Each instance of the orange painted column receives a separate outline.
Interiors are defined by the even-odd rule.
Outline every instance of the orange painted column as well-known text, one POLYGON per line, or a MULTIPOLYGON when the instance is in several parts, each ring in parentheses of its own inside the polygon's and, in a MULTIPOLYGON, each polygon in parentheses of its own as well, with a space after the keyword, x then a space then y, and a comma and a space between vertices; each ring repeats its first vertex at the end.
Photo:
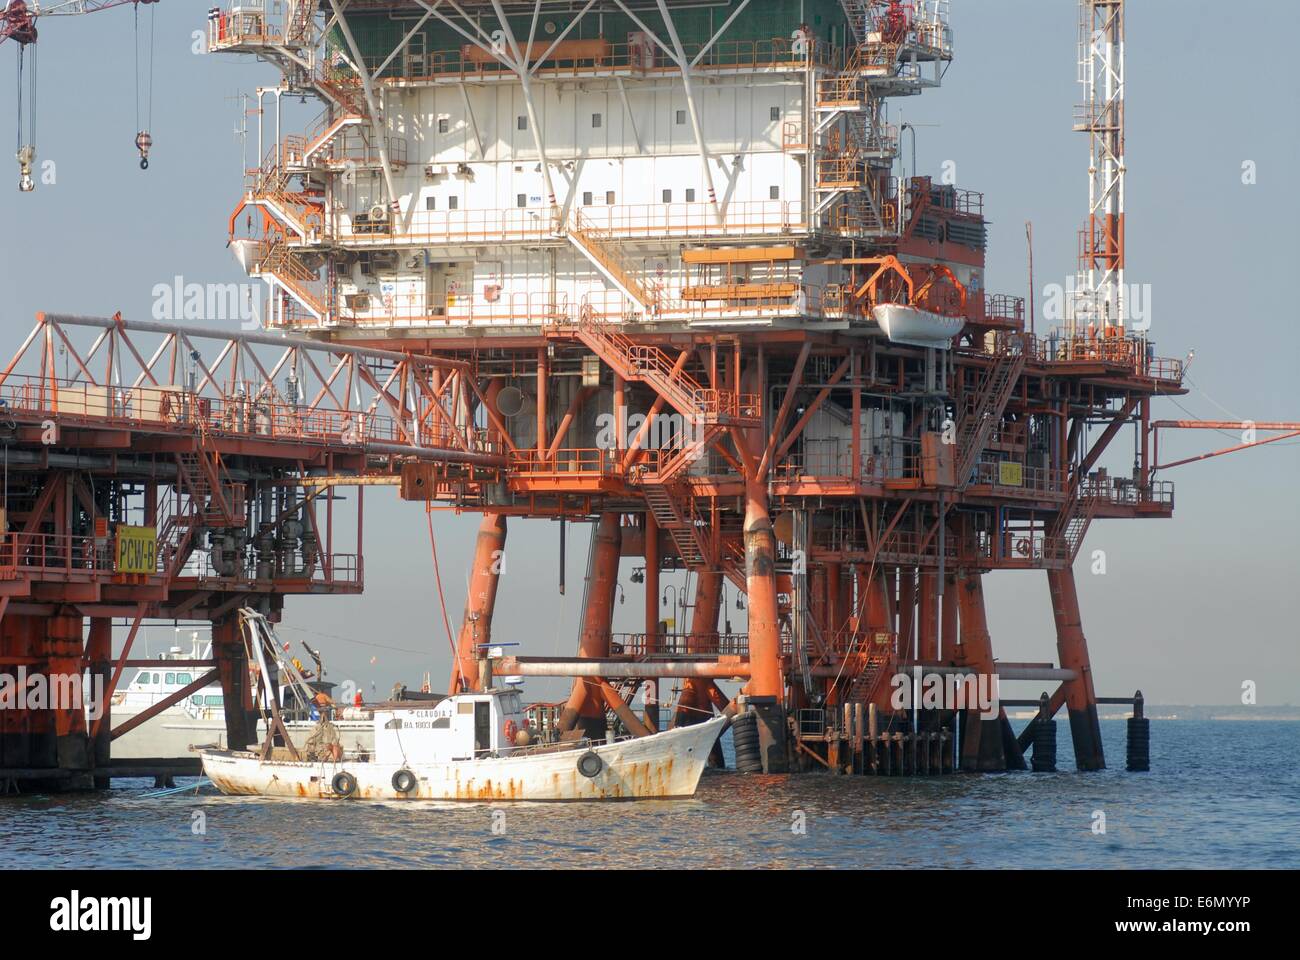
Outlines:
MULTIPOLYGON (((86 653, 91 681, 91 702, 97 710, 102 710, 102 716, 97 735, 91 745, 94 767, 105 768, 109 765, 111 754, 111 704, 106 696, 113 666, 111 643, 112 638, 111 617, 95 617, 90 619, 86 648, 86 653)), ((95 788, 106 789, 111 785, 109 779, 104 777, 95 779, 95 788)))
MULTIPOLYGON (((721 607, 722 571, 702 570, 697 573, 693 615, 687 643, 687 653, 717 653, 718 619, 721 607)), ((700 722, 712 716, 706 681, 694 678, 685 678, 673 725, 682 726, 700 722)))
POLYGON ((918 648, 920 660, 937 660, 938 627, 937 590, 937 574, 932 572, 922 572, 919 577, 917 622, 918 626, 918 648))
POLYGON ((951 658, 958 643, 959 621, 958 586, 956 576, 946 575, 944 579, 944 590, 941 606, 941 628, 938 655, 945 659, 951 658))
POLYGON ((899 568, 899 596, 897 614, 898 654, 900 658, 910 657, 913 646, 915 631, 916 582, 914 568, 899 568))
POLYGON ((480 524, 464 612, 458 637, 456 656, 452 666, 448 689, 452 694, 464 690, 477 690, 479 685, 478 646, 491 642, 492 624, 500 573, 503 568, 507 525, 505 515, 485 513, 480 524))
POLYGON ((1080 771, 1104 769, 1105 762, 1088 649, 1083 631, 1073 570, 1068 568, 1047 571, 1057 635, 1058 654, 1061 668, 1075 671, 1076 679, 1063 682, 1077 767, 1080 771))
POLYGON ((865 632, 889 632, 892 624, 885 577, 882 571, 877 567, 874 577, 866 584, 867 596, 864 619, 865 632))
POLYGON ((222 688, 226 729, 226 744, 229 749, 243 749, 257 740, 256 724, 257 718, 254 712, 247 657, 237 617, 230 615, 212 622, 213 657, 216 661, 222 688))
MULTIPOLYGON (((1004 711, 999 705, 996 713, 973 704, 964 711, 961 757, 961 767, 965 770, 990 771, 1024 768, 1024 762, 1004 711), (1013 753, 1007 754, 1008 745, 1013 753)), ((975 694, 981 690, 994 698, 998 693, 991 641, 987 624, 981 574, 968 574, 958 587, 962 665, 970 667, 977 677, 976 685, 967 687, 968 703, 975 699, 975 694)))
MULTIPOLYGON (((611 628, 621 550, 621 532, 618 513, 606 512, 600 516, 593 549, 595 554, 589 560, 590 575, 586 588, 586 606, 579 642, 579 658, 607 658, 610 653, 611 628)), ((576 678, 568 702, 561 712, 558 722, 560 730, 569 731, 581 724, 585 735, 595 738, 605 736, 605 703, 597 678, 576 678)))
POLYGON ((749 623, 748 628, 751 677, 746 689, 746 694, 758 715, 760 748, 765 773, 782 773, 788 770, 783 679, 781 673, 781 645, 776 583, 775 538, 769 514, 766 482, 752 477, 746 479, 746 506, 743 532, 745 548, 749 623))
POLYGON ((74 684, 79 695, 82 687, 83 620, 81 616, 58 615, 45 619, 47 662, 46 672, 55 739, 57 764, 60 768, 72 770, 88 770, 91 765, 91 758, 85 712, 79 699, 70 703, 62 702, 70 684, 74 684))
MULTIPOLYGON (((657 522, 652 512, 647 509, 645 516, 643 547, 645 562, 645 625, 646 647, 647 651, 658 651, 662 643, 659 626, 660 569, 659 554, 659 530, 657 522)), ((659 699, 660 685, 657 679, 653 681, 656 701, 659 699)), ((657 705, 654 720, 657 726, 657 705)))

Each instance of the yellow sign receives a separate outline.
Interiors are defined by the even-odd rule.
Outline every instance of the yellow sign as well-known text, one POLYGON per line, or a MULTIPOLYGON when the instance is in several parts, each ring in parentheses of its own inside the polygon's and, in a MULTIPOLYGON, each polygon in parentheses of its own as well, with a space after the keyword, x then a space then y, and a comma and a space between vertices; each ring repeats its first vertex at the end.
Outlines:
POLYGON ((999 464, 999 484, 1009 486, 1023 486, 1023 466, 1019 463, 1007 461, 1001 461, 999 464))
POLYGON ((116 532, 116 550, 115 571, 122 573, 149 574, 155 573, 157 568, 157 535, 155 527, 143 527, 119 525, 116 532))

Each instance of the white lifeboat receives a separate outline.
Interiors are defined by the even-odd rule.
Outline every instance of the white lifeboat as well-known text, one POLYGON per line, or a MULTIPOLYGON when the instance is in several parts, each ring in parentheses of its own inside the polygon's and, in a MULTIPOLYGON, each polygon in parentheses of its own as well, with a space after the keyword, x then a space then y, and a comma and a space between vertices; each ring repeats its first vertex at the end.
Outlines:
POLYGON ((892 342, 942 349, 949 348, 953 339, 960 333, 966 323, 964 317, 954 317, 923 310, 909 305, 889 303, 878 305, 871 310, 873 318, 892 342))
POLYGON ((254 266, 260 261, 265 249, 265 244, 260 241, 249 239, 235 239, 230 241, 230 247, 234 256, 246 273, 251 273, 254 266))

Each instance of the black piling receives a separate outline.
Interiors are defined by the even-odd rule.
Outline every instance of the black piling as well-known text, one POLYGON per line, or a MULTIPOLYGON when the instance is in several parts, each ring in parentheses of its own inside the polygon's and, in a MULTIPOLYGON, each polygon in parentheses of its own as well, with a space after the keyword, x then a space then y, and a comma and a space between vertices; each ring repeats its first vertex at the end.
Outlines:
POLYGON ((1038 715, 1033 722, 1032 757, 1031 764, 1033 772, 1055 772, 1057 753, 1057 725, 1050 715, 1049 698, 1045 691, 1040 698, 1038 715))
POLYGON ((1149 755, 1150 737, 1149 720, 1143 716, 1144 699, 1140 690, 1135 693, 1133 704, 1133 715, 1127 720, 1127 770, 1133 772, 1149 772, 1149 755))
POLYGON ((759 743, 758 720, 757 716, 749 711, 738 716, 733 720, 732 729, 735 751, 736 770, 742 773, 763 773, 761 752, 759 743))

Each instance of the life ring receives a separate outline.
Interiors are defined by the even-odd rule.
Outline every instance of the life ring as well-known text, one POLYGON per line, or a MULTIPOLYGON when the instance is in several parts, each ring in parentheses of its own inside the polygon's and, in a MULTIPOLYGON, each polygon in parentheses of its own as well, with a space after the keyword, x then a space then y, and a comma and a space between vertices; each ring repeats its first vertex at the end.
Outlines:
POLYGON ((577 768, 579 773, 589 779, 593 779, 599 775, 604 765, 600 756, 592 750, 588 750, 579 759, 577 763, 577 768))
POLYGON ((1031 545, 1028 538, 1022 538, 1015 543, 1015 550, 1019 555, 1027 557, 1030 553, 1031 545))
POLYGON ((519 729, 517 723, 512 719, 508 719, 504 725, 503 730, 506 741, 508 745, 513 745, 519 729))
POLYGON ((392 786, 395 791, 401 794, 406 794, 412 792, 416 787, 418 783, 416 776, 408 769, 403 768, 396 771, 393 775, 391 781, 392 786))
POLYGON ((334 792, 340 796, 345 798, 349 798, 357 791, 357 781, 352 775, 344 771, 340 771, 333 778, 331 782, 331 786, 334 792))

